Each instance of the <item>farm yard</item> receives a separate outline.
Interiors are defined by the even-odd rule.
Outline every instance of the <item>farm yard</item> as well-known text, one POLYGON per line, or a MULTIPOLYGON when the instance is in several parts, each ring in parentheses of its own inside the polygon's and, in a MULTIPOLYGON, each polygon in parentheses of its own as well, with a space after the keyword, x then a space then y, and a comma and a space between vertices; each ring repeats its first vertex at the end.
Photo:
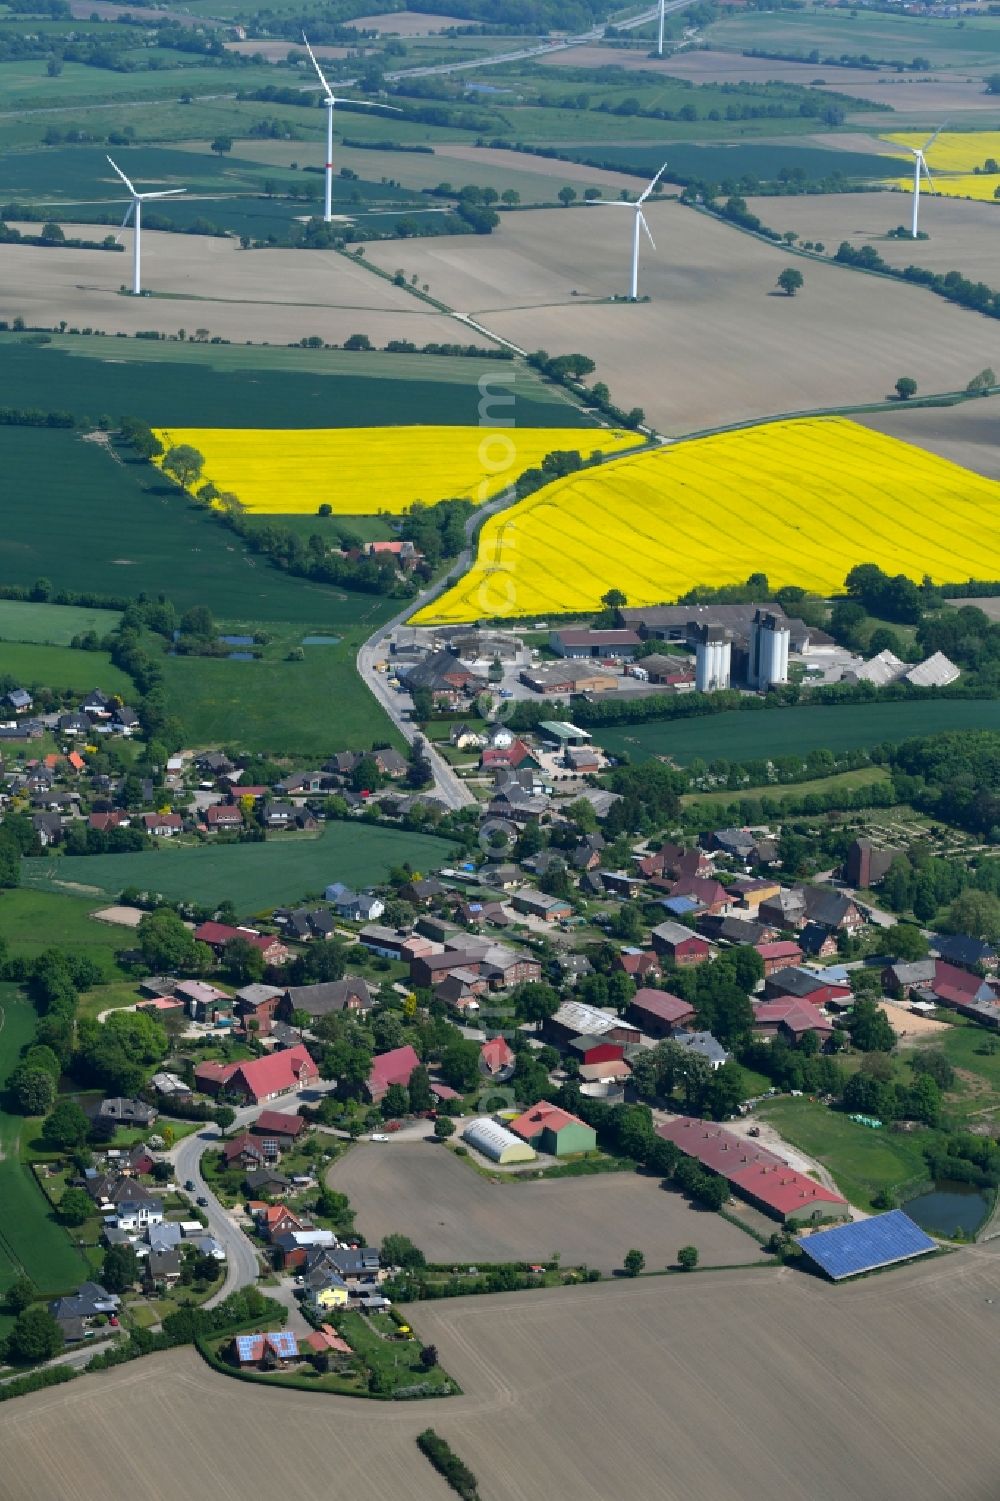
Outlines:
POLYGON ((107 336, 50 335, 46 344, 25 341, 24 335, 0 333, 0 360, 21 402, 47 410, 51 406, 95 418, 99 391, 102 409, 115 417, 126 414, 163 426, 195 426, 211 411, 218 426, 230 428, 354 427, 358 426, 477 421, 485 383, 514 396, 517 427, 587 427, 594 421, 558 387, 544 383, 531 369, 485 358, 397 354, 385 352, 136 340, 107 336))
POLYGON ((482 502, 494 496, 551 452, 584 446, 585 454, 618 452, 642 441, 634 434, 610 429, 529 429, 519 434, 483 427, 403 426, 331 430, 159 429, 157 435, 166 450, 176 445, 191 445, 205 457, 203 477, 222 491, 234 493, 248 511, 270 513, 315 513, 318 504, 328 503, 336 515, 398 514, 416 503, 433 504, 450 497, 482 502))
POLYGON ((206 1486, 222 1501, 240 1501, 247 1469, 271 1486, 289 1471, 318 1487, 331 1472, 378 1501, 444 1501, 449 1491, 415 1450, 414 1435, 430 1421, 477 1475, 484 1501, 539 1493, 603 1501, 610 1495, 654 1492, 669 1501, 699 1493, 720 1501, 845 1501, 876 1493, 885 1501, 988 1496, 997 1459, 989 1407, 995 1344, 983 1304, 1000 1295, 1000 1269, 989 1254, 965 1249, 952 1257, 839 1289, 783 1271, 745 1270, 599 1286, 418 1304, 406 1312, 423 1341, 433 1342, 464 1393, 439 1404, 375 1404, 326 1397, 319 1422, 315 1398, 229 1381, 209 1370, 192 1349, 175 1350, 60 1390, 34 1394, 0 1410, 0 1434, 11 1495, 59 1501, 70 1464, 79 1501, 101 1501, 109 1472, 119 1473, 152 1434, 158 1452, 184 1452, 184 1462, 157 1466, 157 1501, 182 1501, 206 1486), (939 1394, 926 1379, 927 1350, 948 1365, 951 1396, 968 1420, 954 1428, 939 1423, 939 1394), (806 1424, 823 1458, 805 1473, 796 1459, 806 1424), (595 1387, 595 1351, 600 1351, 601 1387, 595 1387))
POLYGON ((697 1243, 705 1265, 735 1265, 761 1260, 759 1243, 720 1217, 694 1208, 680 1194, 663 1190, 659 1179, 626 1172, 531 1182, 492 1183, 448 1150, 423 1142, 385 1144, 359 1143, 330 1169, 326 1181, 333 1190, 346 1194, 366 1235, 375 1243, 402 1226, 431 1262, 458 1263, 547 1260, 558 1252, 564 1267, 587 1265, 608 1274, 618 1269, 627 1246, 642 1246, 650 1270, 670 1264, 680 1244, 697 1243))
MULTIPOLYGON (((767 416, 883 401, 901 373, 913 376, 923 393, 962 389, 979 368, 1000 366, 1000 324, 973 316, 915 286, 868 276, 819 260, 802 265, 806 285, 795 298, 776 292, 776 279, 789 261, 786 252, 673 202, 649 202, 645 212, 659 255, 646 246, 640 256, 639 292, 653 300, 639 306, 615 305, 606 299, 627 294, 630 227, 625 215, 594 209, 544 210, 510 217, 488 242, 471 244, 468 237, 369 247, 369 259, 388 270, 401 267, 489 330, 523 349, 579 349, 596 361, 595 378, 607 383, 620 407, 640 406, 657 430, 674 436, 767 416)), ((776 199, 772 212, 791 217, 794 204, 776 199)))
POLYGON ((926 573, 939 583, 1000 572, 1000 552, 990 552, 1000 521, 1000 485, 844 419, 824 418, 764 425, 642 454, 559 480, 485 523, 480 535, 477 564, 460 584, 416 614, 415 621, 444 622, 474 620, 488 614, 523 616, 598 609, 608 586, 620 589, 633 607, 678 597, 697 585, 739 584, 755 572, 767 575, 772 586, 796 585, 824 594, 839 589, 853 566, 866 560, 919 581, 926 573), (724 504, 729 518, 724 533, 704 525, 710 506, 724 504), (938 527, 943 510, 950 516, 947 534, 938 527))
POLYGON ((320 835, 279 835, 259 844, 172 848, 122 855, 98 855, 82 860, 41 856, 25 862, 23 884, 33 890, 112 898, 127 886, 159 892, 168 899, 217 904, 229 898, 242 913, 268 910, 291 899, 320 891, 336 880, 358 888, 384 881, 391 867, 410 860, 415 869, 435 868, 448 858, 451 846, 441 838, 375 826, 360 828, 349 823, 328 822, 320 835))
POLYGON ((612 754, 627 753, 633 762, 664 755, 683 765, 696 758, 740 761, 793 754, 806 755, 812 749, 844 750, 946 731, 981 729, 1000 730, 1000 702, 952 699, 841 706, 803 706, 758 712, 737 711, 596 730, 593 739, 612 754))

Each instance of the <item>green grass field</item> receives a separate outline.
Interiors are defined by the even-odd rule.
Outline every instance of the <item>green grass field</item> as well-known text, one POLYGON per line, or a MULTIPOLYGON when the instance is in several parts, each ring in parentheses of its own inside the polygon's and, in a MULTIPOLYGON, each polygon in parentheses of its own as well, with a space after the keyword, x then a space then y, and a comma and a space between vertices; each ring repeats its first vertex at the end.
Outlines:
POLYGON ((736 16, 713 23, 705 34, 711 46, 739 50, 756 47, 806 56, 817 48, 822 57, 867 54, 875 60, 911 60, 916 56, 926 57, 934 68, 963 68, 995 62, 1000 56, 1000 21, 980 14, 958 23, 953 18, 889 14, 822 7, 811 9, 736 16))
POLYGON ((812 795, 824 795, 832 792, 853 791, 862 786, 869 786, 889 781, 887 773, 881 767, 867 767, 788 785, 765 785, 743 788, 736 791, 722 791, 684 795, 681 800, 683 808, 709 809, 723 807, 739 799, 771 798, 780 801, 812 795))
POLYGON ((612 754, 627 754, 635 762, 654 756, 667 756, 684 765, 695 758, 741 761, 770 756, 807 753, 815 749, 845 750, 955 729, 1000 729, 1000 701, 931 699, 921 701, 823 707, 801 706, 780 710, 730 711, 713 715, 596 730, 593 738, 612 754))
MULTIPOLYGON (((512 392, 517 426, 593 426, 591 420, 556 387, 545 384, 527 367, 473 358, 149 341, 103 336, 53 335, 47 345, 30 344, 16 334, 0 334, 0 382, 25 408, 64 409, 85 417, 135 415, 157 426, 203 426, 210 411, 213 427, 326 427, 413 424, 475 425, 479 422, 480 380, 496 378, 495 392, 512 392)), ((0 433, 0 453, 11 432, 0 433)))
POLYGON ((865 1210, 872 1209, 872 1197, 883 1187, 891 1190, 928 1174, 918 1137, 869 1128, 851 1121, 847 1115, 805 1098, 780 1098, 758 1107, 756 1112, 793 1145, 818 1161, 829 1170, 840 1190, 850 1202, 865 1210))
MULTIPOLYGON (((32 958, 47 948, 62 945, 97 956, 104 954, 112 964, 116 954, 135 942, 129 929, 93 920, 90 914, 105 903, 91 898, 21 888, 0 892, 0 935, 14 957, 32 958)), ((83 873, 87 860, 75 862, 83 873)), ((74 862, 67 862, 68 870, 74 862)))
POLYGON ((437 868, 448 859, 452 846, 442 838, 356 823, 331 822, 319 836, 277 836, 262 844, 168 848, 138 854, 98 856, 72 860, 43 856, 22 862, 22 885, 39 891, 69 891, 94 897, 112 897, 128 886, 155 891, 169 898, 214 904, 230 898, 243 917, 321 891, 335 880, 359 888, 383 881, 391 866, 407 861, 421 871, 437 868))
POLYGON ((84 693, 96 687, 108 693, 120 695, 127 700, 135 694, 132 683, 125 673, 113 665, 108 654, 103 652, 85 652, 66 647, 3 641, 0 645, 0 668, 28 687, 40 686, 77 690, 84 693))
MULTIPOLYGON (((54 1293, 73 1289, 89 1274, 87 1263, 55 1220, 49 1205, 20 1156, 22 1136, 32 1134, 36 1124, 0 1110, 0 1295, 21 1274, 27 1273, 41 1292, 54 1293)), ((0 995, 0 1085, 5 1084, 22 1051, 34 1036, 36 1018, 32 1007, 13 985, 1 984, 0 995)))
POLYGON ((926 1046, 942 1049, 958 1075, 958 1087, 947 1094, 945 1103, 948 1114, 957 1118, 960 1125, 971 1124, 971 1118, 978 1116, 981 1122, 991 1120, 994 1112, 1000 1107, 1000 1053, 987 1052, 990 1034, 974 1023, 955 1017, 953 1026, 930 1039, 926 1046))
POLYGON ((31 602, 0 600, 0 641, 35 643, 66 647, 75 635, 92 630, 101 638, 115 629, 120 619, 119 612, 105 610, 31 602))

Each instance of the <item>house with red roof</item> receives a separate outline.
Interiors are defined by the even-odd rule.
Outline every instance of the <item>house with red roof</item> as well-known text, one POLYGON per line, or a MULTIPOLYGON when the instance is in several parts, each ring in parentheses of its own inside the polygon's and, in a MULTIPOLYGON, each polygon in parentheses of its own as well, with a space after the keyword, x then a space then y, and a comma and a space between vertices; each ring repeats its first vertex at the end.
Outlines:
POLYGON ((644 987, 637 990, 629 1004, 630 1017, 648 1036, 669 1037, 679 1028, 686 1028, 695 1018, 695 1008, 687 1001, 675 995, 655 988, 644 987))
POLYGON ((406 1045, 374 1056, 371 1070, 366 1086, 369 1098, 372 1103, 379 1103, 391 1085, 398 1084, 407 1088, 414 1069, 420 1065, 420 1059, 411 1045, 406 1045))
POLYGON ((617 968, 623 971, 635 980, 641 982, 659 975, 661 966, 660 957, 650 950, 621 950, 615 962, 617 968))
POLYGON ((790 1043, 797 1044, 807 1032, 813 1033, 822 1047, 830 1038, 834 1030, 831 1022, 812 1001, 792 997, 757 1002, 754 1006, 753 1033, 758 1036, 769 1038, 781 1036, 790 1043))
POLYGON ((268 1152, 266 1148, 268 1144, 251 1136, 246 1131, 230 1139, 223 1144, 222 1153, 226 1168, 238 1165, 246 1169, 258 1168, 276 1160, 278 1154, 276 1150, 268 1152))
POLYGON ((204 817, 207 828, 211 831, 237 830, 241 828, 243 823, 243 814, 239 805, 234 803, 221 802, 206 807, 204 817))
POLYGON ((143 821, 146 833, 156 837, 172 837, 182 832, 183 828, 183 820, 181 815, 173 812, 163 813, 143 813, 143 821))
POLYGON ((549 1102, 541 1101, 508 1124, 510 1130, 541 1152, 560 1157, 596 1150, 596 1130, 577 1117, 549 1102))
POLYGON ((298 1045, 246 1062, 223 1064, 214 1061, 202 1064, 195 1069, 196 1086, 203 1092, 211 1095, 238 1098, 247 1104, 259 1104, 296 1090, 318 1078, 318 1069, 304 1045, 298 1045))
POLYGON ((754 945, 763 962, 765 978, 785 968, 800 965, 804 953, 798 944, 790 940, 779 941, 758 943, 754 945))
POLYGON ((480 1049, 480 1056, 481 1064, 487 1074, 494 1077, 513 1066, 515 1059, 515 1055, 502 1037, 497 1037, 484 1043, 480 1049))
POLYGON ((282 965, 290 959, 291 953, 282 941, 274 936, 259 934, 256 930, 232 926, 212 921, 202 922, 195 930, 193 938, 206 944, 221 956, 228 944, 237 939, 243 940, 259 951, 267 964, 282 965))
POLYGON ((286 1114, 275 1110, 263 1109, 250 1127, 253 1134, 277 1139, 285 1144, 289 1144, 299 1137, 305 1128, 305 1120, 300 1114, 286 1114))
POLYGON ((129 827, 131 821, 130 816, 125 810, 114 810, 106 812, 93 812, 88 817, 88 823, 89 827, 99 831, 104 832, 121 827, 129 827))
POLYGON ((531 749, 520 739, 515 739, 510 746, 488 747, 481 752, 480 767, 485 770, 495 770, 501 768, 517 769, 523 765, 537 767, 539 763, 531 749))
POLYGON ((718 880, 708 877, 691 876, 678 879, 669 888, 669 897, 688 897, 697 903, 698 908, 709 915, 717 915, 726 911, 732 904, 732 896, 718 880))

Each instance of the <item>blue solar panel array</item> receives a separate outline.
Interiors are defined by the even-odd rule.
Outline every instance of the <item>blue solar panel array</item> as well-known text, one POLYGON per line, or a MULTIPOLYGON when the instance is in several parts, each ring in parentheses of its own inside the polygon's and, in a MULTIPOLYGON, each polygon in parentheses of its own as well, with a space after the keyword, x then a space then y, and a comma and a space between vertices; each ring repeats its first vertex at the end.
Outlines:
POLYGON ((797 1245, 834 1281, 935 1250, 937 1244, 901 1210, 894 1210, 857 1223, 849 1224, 797 1238, 797 1245))

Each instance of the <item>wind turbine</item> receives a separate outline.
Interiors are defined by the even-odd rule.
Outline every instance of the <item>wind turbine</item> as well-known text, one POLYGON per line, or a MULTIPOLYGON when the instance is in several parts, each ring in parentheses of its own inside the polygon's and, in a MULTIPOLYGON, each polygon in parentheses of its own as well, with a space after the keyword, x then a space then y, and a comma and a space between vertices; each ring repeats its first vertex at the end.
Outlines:
POLYGON ((325 105, 327 112, 327 144, 325 166, 325 186, 324 221, 328 223, 332 220, 333 140, 333 111, 337 102, 349 103, 363 107, 380 108, 397 112, 401 112, 398 108, 377 102, 360 100, 344 96, 335 96, 329 85, 309 44, 304 32, 303 41, 325 93, 325 105))
POLYGON ((663 57, 664 28, 665 18, 665 0, 659 0, 658 11, 658 35, 657 56, 663 57))
POLYGON ((922 170, 932 191, 937 192, 925 159, 925 154, 944 128, 942 123, 921 148, 909 148, 915 157, 914 168, 913 203, 912 218, 912 236, 915 240, 918 236, 918 224, 919 204, 921 187, 920 180, 922 170))
POLYGON ((630 209, 634 215, 631 273, 629 298, 633 301, 637 300, 639 249, 640 241, 640 226, 644 231, 655 251, 655 244, 642 210, 642 206, 655 188, 666 169, 668 163, 664 163, 647 187, 637 200, 633 202, 594 200, 600 206, 616 207, 630 209))
POLYGON ((134 214, 133 285, 133 294, 137 296, 141 294, 141 206, 144 201, 166 197, 186 192, 186 188, 138 193, 131 182, 112 159, 108 156, 108 161, 129 190, 131 199, 122 222, 123 229, 130 215, 134 214))

